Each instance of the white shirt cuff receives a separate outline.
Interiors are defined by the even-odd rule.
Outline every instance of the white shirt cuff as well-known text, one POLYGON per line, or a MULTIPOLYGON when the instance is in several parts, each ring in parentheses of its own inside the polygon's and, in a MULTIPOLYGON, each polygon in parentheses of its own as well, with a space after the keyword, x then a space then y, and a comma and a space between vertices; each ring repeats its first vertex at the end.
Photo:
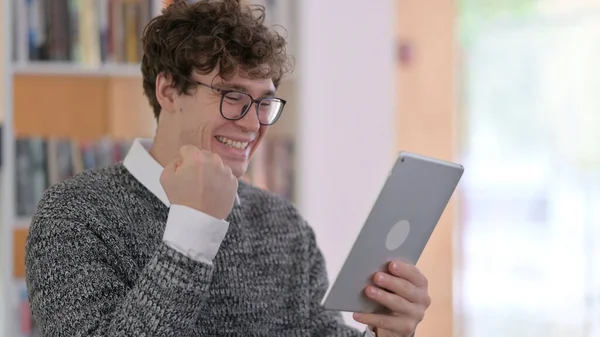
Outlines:
POLYGON ((367 326, 365 329, 364 336, 365 337, 376 337, 376 335, 371 328, 367 326))
POLYGON ((211 264, 216 255, 228 229, 229 223, 224 220, 217 219, 202 212, 186 206, 176 205, 171 205, 163 238, 163 241, 172 248, 178 251, 188 257, 196 261, 211 264))

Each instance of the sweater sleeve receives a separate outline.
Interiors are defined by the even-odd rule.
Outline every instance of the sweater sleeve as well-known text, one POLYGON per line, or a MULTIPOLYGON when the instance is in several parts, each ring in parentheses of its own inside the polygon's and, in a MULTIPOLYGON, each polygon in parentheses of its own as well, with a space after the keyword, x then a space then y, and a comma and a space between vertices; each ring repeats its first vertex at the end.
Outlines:
POLYGON ((326 292, 329 286, 324 258, 320 250, 317 245, 315 235, 313 230, 309 228, 309 240, 307 240, 309 247, 309 255, 308 260, 310 264, 309 269, 311 308, 311 336, 328 337, 348 337, 371 336, 365 331, 361 332, 345 324, 341 313, 336 311, 325 310, 320 303, 326 292))
POLYGON ((213 270, 212 265, 192 260, 163 243, 159 243, 152 257, 140 272, 135 283, 131 284, 109 262, 112 258, 110 249, 91 229, 97 220, 94 216, 84 213, 80 215, 75 212, 63 209, 58 211, 48 211, 34 217, 26 247, 26 274, 31 307, 34 317, 44 337, 136 336, 177 337, 192 336, 197 317, 205 302, 213 270))

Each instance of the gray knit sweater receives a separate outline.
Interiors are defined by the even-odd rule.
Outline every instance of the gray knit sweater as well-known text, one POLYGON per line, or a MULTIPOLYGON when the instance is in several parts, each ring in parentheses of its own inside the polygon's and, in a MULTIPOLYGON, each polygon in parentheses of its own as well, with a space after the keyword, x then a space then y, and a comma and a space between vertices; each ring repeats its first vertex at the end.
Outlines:
POLYGON ((344 325, 340 314, 322 310, 319 303, 327 288, 324 260, 316 245, 314 234, 291 204, 282 199, 241 182, 238 193, 242 203, 235 206, 228 220, 230 224, 227 234, 212 265, 193 261, 161 242, 169 209, 129 173, 121 163, 107 168, 86 172, 50 188, 40 202, 32 223, 26 249, 27 282, 33 314, 44 336, 158 336, 362 336, 361 332, 344 325))

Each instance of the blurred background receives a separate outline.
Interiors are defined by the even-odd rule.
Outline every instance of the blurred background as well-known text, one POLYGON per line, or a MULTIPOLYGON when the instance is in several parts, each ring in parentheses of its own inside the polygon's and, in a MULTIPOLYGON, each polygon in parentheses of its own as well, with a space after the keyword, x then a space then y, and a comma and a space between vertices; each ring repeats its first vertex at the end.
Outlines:
MULTIPOLYGON (((418 265, 429 279, 433 303, 416 335, 420 337, 600 337, 600 61, 600 0, 251 0, 266 7, 269 24, 284 26, 296 64, 295 72, 281 83, 280 94, 290 102, 255 159, 245 179, 292 200, 315 229, 328 265, 329 277, 334 277, 370 209, 399 150, 408 150, 464 164, 465 176, 432 237, 418 265)), ((148 20, 159 13, 163 0, 3 0, 0 36, 1 167, 0 337, 36 336, 37 332, 27 304, 23 256, 29 219, 42 192, 50 185, 82 171, 121 161, 134 137, 152 137, 155 126, 150 107, 142 94, 140 67, 140 31, 148 20)))

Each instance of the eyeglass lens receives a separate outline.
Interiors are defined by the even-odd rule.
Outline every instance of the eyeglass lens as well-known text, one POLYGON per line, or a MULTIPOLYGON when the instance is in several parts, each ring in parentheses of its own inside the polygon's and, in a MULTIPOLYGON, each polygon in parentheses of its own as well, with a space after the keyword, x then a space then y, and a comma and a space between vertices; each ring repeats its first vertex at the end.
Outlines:
MULTIPOLYGON (((245 114, 252 104, 252 98, 247 94, 239 92, 230 92, 224 95, 221 107, 222 113, 226 119, 236 119, 245 114)), ((277 118, 283 107, 283 103, 280 99, 267 97, 261 100, 258 104, 258 117, 259 123, 266 125, 272 124, 277 118)))

